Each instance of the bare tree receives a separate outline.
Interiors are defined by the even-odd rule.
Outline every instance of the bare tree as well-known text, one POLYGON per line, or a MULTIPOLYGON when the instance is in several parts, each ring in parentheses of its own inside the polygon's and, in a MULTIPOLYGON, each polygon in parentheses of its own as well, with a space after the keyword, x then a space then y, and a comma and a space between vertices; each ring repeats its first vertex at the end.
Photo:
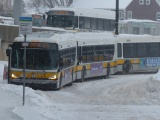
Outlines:
POLYGON ((57 0, 41 0, 43 5, 46 7, 51 8, 55 7, 57 4, 59 7, 59 2, 58 4, 57 0))
POLYGON ((0 0, 0 11, 1 13, 5 13, 12 12, 13 8, 11 4, 11 0, 0 0))
POLYGON ((49 8, 54 8, 56 6, 70 6, 72 4, 73 0, 31 0, 26 4, 25 5, 26 8, 25 11, 29 11, 26 9, 30 8, 34 8, 32 9, 36 10, 37 13, 41 13, 43 11, 41 11, 43 7, 43 9, 46 8, 46 9, 49 8))
POLYGON ((30 0, 30 2, 32 5, 30 6, 34 7, 38 8, 38 7, 42 6, 50 8, 52 8, 56 6, 70 6, 72 4, 73 0, 30 0))

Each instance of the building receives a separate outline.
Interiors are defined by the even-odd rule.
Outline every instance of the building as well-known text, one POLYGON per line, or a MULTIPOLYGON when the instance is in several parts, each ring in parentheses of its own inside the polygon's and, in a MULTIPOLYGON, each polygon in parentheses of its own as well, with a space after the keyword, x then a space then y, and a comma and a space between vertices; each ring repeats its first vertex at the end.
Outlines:
MULTIPOLYGON (((160 21, 160 0, 119 0, 119 18, 120 20, 131 19, 146 19, 156 21, 160 21)), ((115 10, 116 6, 116 0, 101 0, 101 2, 98 0, 74 0, 73 4, 71 5, 81 7, 86 7, 100 9, 104 9, 115 10)))
POLYGON ((126 10, 125 15, 126 13, 126 19, 147 19, 155 21, 160 21, 160 0, 132 0, 132 2, 127 6, 125 10, 126 10))
POLYGON ((160 22, 149 20, 142 20, 134 19, 131 19, 127 20, 120 20, 119 23, 119 33, 122 34, 137 34, 141 35, 145 34, 154 35, 160 35, 160 22))

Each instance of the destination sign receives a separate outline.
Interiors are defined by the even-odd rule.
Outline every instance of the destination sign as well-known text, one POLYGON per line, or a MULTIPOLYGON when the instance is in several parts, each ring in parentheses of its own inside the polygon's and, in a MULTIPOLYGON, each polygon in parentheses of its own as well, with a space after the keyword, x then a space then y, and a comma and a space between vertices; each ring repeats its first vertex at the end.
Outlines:
POLYGON ((74 15, 74 12, 72 11, 51 11, 50 10, 49 15, 74 15))
POLYGON ((57 50, 58 49, 58 45, 55 43, 50 43, 36 42, 28 42, 30 43, 26 42, 27 46, 26 44, 25 46, 23 42, 15 42, 13 45, 13 47, 18 48, 24 48, 22 47, 26 46, 26 48, 38 48, 49 49, 53 49, 57 50))

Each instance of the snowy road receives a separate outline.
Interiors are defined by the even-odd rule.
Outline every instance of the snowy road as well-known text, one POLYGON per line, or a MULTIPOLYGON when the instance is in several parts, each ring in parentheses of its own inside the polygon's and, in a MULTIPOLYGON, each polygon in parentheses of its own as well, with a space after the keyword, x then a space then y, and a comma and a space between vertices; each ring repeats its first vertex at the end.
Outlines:
POLYGON ((137 75, 133 74, 134 75, 118 75, 112 76, 108 79, 102 79, 92 80, 86 81, 82 83, 74 83, 73 86, 65 87, 59 91, 53 91, 43 92, 47 97, 53 104, 52 106, 47 106, 45 110, 53 111, 52 115, 46 112, 44 116, 51 116, 48 118, 54 118, 54 120, 63 120, 61 119, 70 120, 126 120, 160 120, 160 97, 159 99, 160 93, 160 82, 155 80, 149 79, 153 74, 141 74, 137 75))
MULTIPOLYGON (((26 87, 25 101, 25 106, 22 105, 22 92, 23 87, 15 85, 7 84, 7 81, 0 79, 0 118, 4 120, 160 120, 160 71, 156 74, 143 74, 121 75, 113 75, 108 79, 104 79, 88 80, 82 83, 75 83, 71 86, 67 86, 58 91, 48 91, 34 90, 30 88, 26 87)), ((2 75, 4 63, 0 63, 2 69, 0 74, 2 75)))

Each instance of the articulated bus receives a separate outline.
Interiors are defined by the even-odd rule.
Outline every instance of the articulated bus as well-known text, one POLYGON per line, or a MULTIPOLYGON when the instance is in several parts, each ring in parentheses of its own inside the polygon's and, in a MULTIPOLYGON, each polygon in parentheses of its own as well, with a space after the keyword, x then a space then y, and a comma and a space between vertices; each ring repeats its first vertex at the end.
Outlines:
POLYGON ((116 43, 117 43, 117 58, 115 59, 117 62, 117 72, 122 72, 125 74, 140 72, 157 72, 160 67, 160 36, 142 35, 119 35, 116 43))
MULTIPOLYGON (((29 86, 35 85, 37 86, 41 85, 49 87, 49 88, 58 89, 65 85, 72 85, 73 81, 80 80, 82 83, 86 78, 97 77, 101 76, 107 78, 110 74, 114 74, 116 71, 116 63, 117 62, 113 61, 115 54, 116 56, 115 49, 116 49, 115 38, 112 33, 103 32, 101 33, 90 33, 86 32, 80 33, 82 32, 72 33, 74 32, 68 33, 46 33, 36 33, 27 36, 26 43, 26 70, 25 68, 26 74, 25 83, 29 86)), ((24 36, 16 37, 14 41, 10 46, 10 49, 5 50, 9 59, 9 66, 8 79, 9 83, 18 84, 23 84, 24 70, 23 72, 24 64, 24 36)))
MULTIPOLYGON (((26 49, 26 75, 25 82, 28 86, 33 85, 41 86, 46 86, 53 89, 59 89, 63 86, 68 85, 72 85, 74 81, 83 81, 88 78, 98 77, 109 78, 110 74, 122 73, 127 74, 138 72, 156 72, 160 67, 160 36, 140 35, 114 35, 113 33, 105 32, 74 32, 65 31, 58 33, 38 32, 28 36, 26 40, 27 44, 26 49)), ((10 49, 7 49, 7 55, 9 58, 9 66, 8 79, 9 83, 18 84, 22 84, 24 75, 23 69, 24 67, 24 36, 16 37, 14 41, 10 46, 10 49)))
POLYGON ((47 13, 47 26, 51 27, 55 27, 69 29, 87 30, 94 30, 109 31, 113 31, 115 27, 115 11, 104 10, 100 9, 89 9, 70 7, 57 7, 50 9, 47 13))

